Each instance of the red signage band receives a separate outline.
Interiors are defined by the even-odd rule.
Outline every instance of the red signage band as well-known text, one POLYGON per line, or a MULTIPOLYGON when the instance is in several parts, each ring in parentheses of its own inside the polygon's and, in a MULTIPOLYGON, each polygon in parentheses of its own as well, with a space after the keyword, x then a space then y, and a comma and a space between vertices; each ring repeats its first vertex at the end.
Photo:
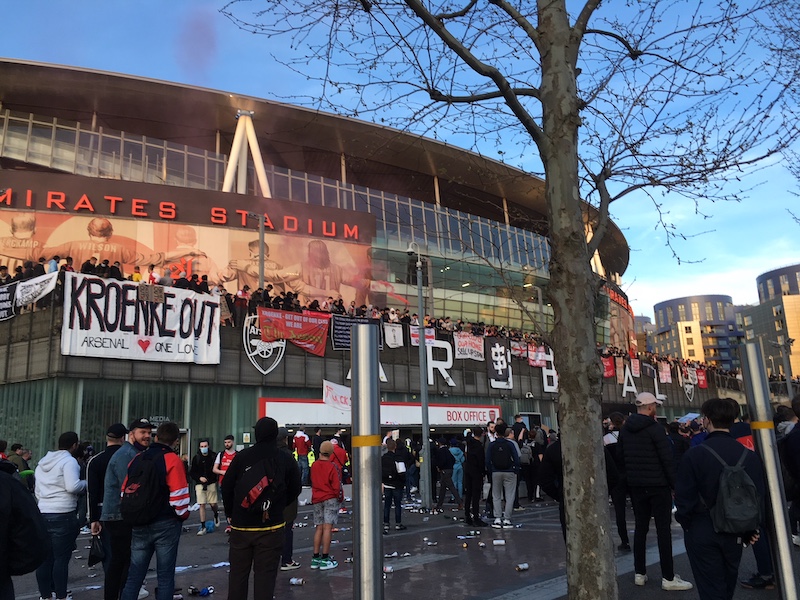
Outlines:
POLYGON ((353 243, 371 244, 376 232, 375 216, 365 213, 334 208, 308 205, 300 202, 170 186, 26 171, 3 171, 0 175, 0 209, 64 213, 72 215, 106 216, 252 229, 258 229, 258 218, 251 218, 250 214, 264 214, 266 232, 345 241, 353 243))

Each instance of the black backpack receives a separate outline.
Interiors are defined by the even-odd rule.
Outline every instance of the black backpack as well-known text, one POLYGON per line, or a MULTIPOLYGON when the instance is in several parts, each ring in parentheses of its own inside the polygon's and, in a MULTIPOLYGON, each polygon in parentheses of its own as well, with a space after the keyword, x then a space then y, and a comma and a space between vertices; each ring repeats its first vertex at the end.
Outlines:
POLYGON ((490 455, 491 464, 495 470, 505 471, 509 469, 513 466, 513 459, 510 453, 514 451, 511 447, 510 442, 504 439, 500 440, 497 440, 491 444, 490 455))
POLYGON ((277 514, 276 522, 272 523, 269 513, 272 506, 282 500, 281 505, 285 507, 287 492, 285 481, 285 471, 279 456, 262 460, 245 468, 234 487, 234 506, 243 509, 249 514, 260 514, 262 523, 266 525, 277 524, 283 520, 283 513, 277 514))
POLYGON ((132 526, 140 526, 149 524, 156 520, 169 504, 169 492, 166 482, 166 466, 162 457, 153 452, 146 451, 134 457, 128 467, 127 479, 122 490, 120 505, 121 516, 124 522, 132 526))
POLYGON ((8 574, 14 576, 22 575, 35 571, 44 561, 50 552, 51 542, 46 523, 39 510, 33 496, 23 484, 7 473, 0 471, 0 505, 5 514, 0 515, 0 522, 7 521, 2 525, 7 527, 7 545, 4 549, 4 567, 8 574))
POLYGON ((761 523, 761 505, 757 490, 755 485, 743 466, 750 450, 743 448, 743 452, 736 465, 730 466, 707 444, 700 444, 715 456, 723 465, 723 469, 719 477, 719 487, 715 503, 709 506, 709 510, 714 528, 716 533, 743 534, 757 530, 761 523))

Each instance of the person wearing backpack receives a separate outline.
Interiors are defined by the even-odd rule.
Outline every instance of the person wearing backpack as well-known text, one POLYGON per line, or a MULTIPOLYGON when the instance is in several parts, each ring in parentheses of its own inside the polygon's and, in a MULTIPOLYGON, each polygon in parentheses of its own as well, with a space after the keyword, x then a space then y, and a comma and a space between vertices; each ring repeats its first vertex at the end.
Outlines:
POLYGON ((238 452, 229 466, 222 484, 222 498, 231 531, 229 541, 229 559, 230 565, 228 598, 242 600, 248 597, 250 575, 253 571, 254 597, 268 599, 273 597, 285 539, 285 507, 297 499, 301 491, 300 471, 294 458, 287 452, 282 451, 277 447, 278 423, 270 417, 261 417, 254 427, 255 444, 238 452))
POLYGON ((50 598, 54 591, 56 599, 66 599, 69 566, 79 529, 77 518, 77 509, 78 495, 86 491, 87 482, 80 479, 80 468, 78 462, 72 455, 79 445, 78 435, 74 432, 65 432, 59 437, 58 450, 48 452, 36 467, 35 475, 36 479, 35 492, 40 510, 46 522, 48 531, 52 544, 52 551, 35 572, 41 598, 50 598))
POLYGON ((676 518, 684 530, 686 549, 701 599, 732 598, 735 590, 743 545, 754 543, 759 537, 758 525, 765 510, 765 476, 763 466, 757 454, 745 448, 731 435, 730 430, 739 411, 738 405, 731 399, 711 398, 702 405, 703 424, 708 434, 705 442, 687 451, 677 472, 675 492, 676 518))
POLYGON ((458 490, 453 481, 453 471, 455 464, 455 458, 449 449, 447 441, 442 438, 437 441, 437 449, 432 455, 432 464, 439 476, 439 487, 438 500, 434 510, 440 511, 442 510, 448 491, 455 497, 458 504, 457 510, 463 510, 463 502, 458 490))
POLYGON ((506 436, 506 424, 498 424, 495 429, 497 438, 487 446, 486 461, 486 466, 492 485, 493 513, 495 517, 492 527, 497 528, 514 528, 510 518, 513 508, 517 484, 517 475, 520 470, 520 461, 517 444, 506 436), (504 493, 506 500, 504 510, 502 505, 504 493))
POLYGON ((185 467, 180 457, 173 449, 180 435, 178 425, 173 422, 163 422, 157 429, 154 442, 143 452, 135 456, 128 467, 127 478, 123 481, 120 508, 123 519, 132 525, 131 557, 127 580, 122 591, 121 600, 136 600, 147 573, 152 556, 156 554, 157 591, 156 600, 172 600, 175 580, 175 567, 183 522, 188 518, 189 492, 185 467))

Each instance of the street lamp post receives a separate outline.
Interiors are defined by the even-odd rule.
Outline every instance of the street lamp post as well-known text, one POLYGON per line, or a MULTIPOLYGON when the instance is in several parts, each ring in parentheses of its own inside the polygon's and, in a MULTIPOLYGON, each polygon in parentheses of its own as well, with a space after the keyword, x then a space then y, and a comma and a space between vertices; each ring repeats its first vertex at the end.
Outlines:
POLYGON ((428 510, 432 508, 432 497, 431 459, 429 437, 430 432, 429 417, 427 370, 427 352, 425 336, 423 295, 422 284, 422 260, 419 245, 415 242, 411 242, 408 247, 407 252, 410 256, 417 255, 416 269, 417 277, 418 307, 419 356, 420 398, 422 417, 422 455, 424 459, 421 463, 421 494, 423 507, 428 510))

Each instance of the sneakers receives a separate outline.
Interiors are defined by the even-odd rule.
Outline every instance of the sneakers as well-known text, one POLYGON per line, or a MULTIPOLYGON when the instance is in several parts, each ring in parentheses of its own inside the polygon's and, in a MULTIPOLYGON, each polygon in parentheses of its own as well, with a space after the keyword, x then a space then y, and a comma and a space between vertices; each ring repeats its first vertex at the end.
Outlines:
POLYGON ((755 572, 749 579, 740 581, 741 586, 747 589, 764 589, 771 590, 775 588, 774 580, 772 576, 765 577, 755 572))
POLYGON ((396 530, 405 530, 408 528, 403 524, 396 524, 395 529, 396 530))
POLYGON ((469 526, 473 526, 474 524, 474 523, 471 517, 467 516, 464 521, 465 525, 469 526))
POLYGON ((631 551, 631 547, 629 543, 627 542, 623 542, 618 546, 618 550, 623 552, 627 552, 631 551))
POLYGON ((390 530, 390 528, 388 524, 384 524, 383 529, 383 534, 388 534, 390 530))
POLYGON ((317 558, 312 557, 310 567, 312 569, 318 569, 319 565, 322 560, 320 557, 315 557, 317 558))
POLYGON ((145 598, 149 597, 150 594, 144 586, 141 586, 141 587, 138 593, 138 600, 142 600, 145 598))
POLYGON ((502 522, 502 528, 505 529, 510 529, 514 527, 511 521, 505 518, 502 522))
POLYGON ((219 527, 220 523, 219 515, 217 513, 214 518, 214 525, 215 527, 219 527))
POLYGON ((480 527, 484 527, 488 526, 488 523, 479 518, 477 518, 473 520, 474 526, 480 527))
POLYGON ((329 557, 328 559, 322 558, 319 559, 318 568, 320 570, 329 570, 338 567, 338 562, 329 557))
POLYGON ((636 573, 635 576, 634 581, 635 585, 640 586, 644 586, 648 580, 648 578, 646 574, 640 574, 636 573))
POLYGON ((91 534, 91 530, 89 526, 83 526, 80 530, 80 534, 83 535, 87 535, 91 534))
POLYGON ((279 567, 281 571, 288 571, 297 569, 301 567, 301 564, 295 561, 293 561, 290 563, 283 564, 279 567))
POLYGON ((208 533, 206 528, 203 525, 198 531, 196 535, 198 536, 202 536, 207 534, 208 533))
POLYGON ((671 581, 663 578, 662 579, 662 590, 671 591, 680 591, 693 589, 693 584, 689 582, 682 580, 676 573, 671 581))
POLYGON ((493 521, 492 527, 496 529, 501 529, 502 527, 502 523, 501 519, 497 518, 493 521))
POLYGON ((524 511, 525 509, 525 508, 521 506, 517 506, 513 508, 514 513, 515 512, 524 511))
POLYGON ((412 486, 410 489, 410 493, 416 493, 418 491, 418 487, 412 486))

